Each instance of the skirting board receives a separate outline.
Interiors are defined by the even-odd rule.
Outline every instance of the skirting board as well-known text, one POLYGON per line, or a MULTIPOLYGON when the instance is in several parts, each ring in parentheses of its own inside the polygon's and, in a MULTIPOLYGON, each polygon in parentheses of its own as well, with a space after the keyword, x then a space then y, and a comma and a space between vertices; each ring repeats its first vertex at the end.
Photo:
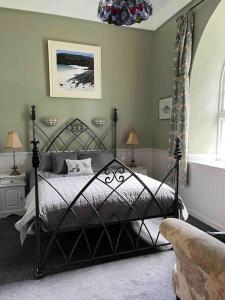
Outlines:
POLYGON ((187 209, 189 213, 189 215, 190 215, 206 224, 211 227, 215 229, 216 230, 220 231, 225 232, 225 226, 221 226, 221 225, 208 218, 205 217, 189 208, 187 208, 187 209))

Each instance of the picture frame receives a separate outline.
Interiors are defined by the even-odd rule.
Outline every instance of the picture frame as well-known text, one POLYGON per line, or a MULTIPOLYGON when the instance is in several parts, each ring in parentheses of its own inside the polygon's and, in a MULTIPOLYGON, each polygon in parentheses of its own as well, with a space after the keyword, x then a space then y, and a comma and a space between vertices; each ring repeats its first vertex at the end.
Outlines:
POLYGON ((101 47, 72 43, 49 40, 48 43, 49 65, 50 96, 50 97, 69 98, 102 99, 101 80, 101 47))
POLYGON ((172 97, 167 97, 169 98, 164 98, 159 100, 159 120, 164 120, 171 119, 172 107, 173 104, 172 97))

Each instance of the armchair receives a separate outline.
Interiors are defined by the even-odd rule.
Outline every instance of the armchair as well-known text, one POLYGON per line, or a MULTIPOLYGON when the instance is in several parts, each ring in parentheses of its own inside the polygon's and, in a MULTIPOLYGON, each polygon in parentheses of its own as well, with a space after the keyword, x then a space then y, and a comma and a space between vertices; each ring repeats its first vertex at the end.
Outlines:
POLYGON ((173 285, 177 298, 183 300, 220 300, 225 299, 225 244, 224 244, 206 233, 205 233, 193 226, 178 219, 168 218, 161 223, 160 229, 162 234, 172 245, 175 252, 176 260, 176 264, 173 270, 173 285))

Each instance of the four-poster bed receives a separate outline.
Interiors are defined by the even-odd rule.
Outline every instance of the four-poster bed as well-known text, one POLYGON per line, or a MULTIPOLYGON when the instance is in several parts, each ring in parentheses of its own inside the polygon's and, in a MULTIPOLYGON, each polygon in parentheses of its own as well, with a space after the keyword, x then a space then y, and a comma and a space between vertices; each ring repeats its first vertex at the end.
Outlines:
POLYGON ((113 110, 112 123, 100 138, 92 129, 78 118, 66 125, 53 138, 48 138, 36 121, 36 108, 33 104, 31 114, 33 134, 33 150, 32 161, 34 173, 34 186, 27 197, 26 204, 27 211, 24 217, 16 224, 16 228, 23 234, 36 233, 36 248, 37 258, 36 277, 40 278, 44 275, 61 269, 84 266, 99 262, 157 251, 168 245, 167 241, 161 242, 159 238, 160 232, 155 236, 151 233, 151 229, 146 225, 145 220, 160 217, 164 218, 171 217, 181 218, 184 213, 185 208, 179 196, 179 162, 182 156, 180 142, 177 137, 174 155, 175 162, 173 167, 161 183, 149 177, 134 172, 117 159, 117 109, 113 110), (49 157, 55 156, 58 151, 66 157, 71 155, 78 159, 90 157, 95 168, 93 175, 78 176, 74 174, 53 174, 47 175, 40 171, 40 154, 45 153, 50 153, 49 157), (37 132, 44 134, 48 142, 43 152, 39 153, 37 132), (177 173, 175 191, 164 183, 172 171, 177 173), (134 222, 138 222, 139 227, 135 234, 130 226, 134 222), (143 229, 146 235, 145 241, 142 241, 143 229), (111 136, 111 147, 106 145, 111 136), (60 255, 55 253, 56 248, 60 255), (82 243, 83 248, 78 249, 82 243), (94 227, 96 232, 92 233, 94 227))

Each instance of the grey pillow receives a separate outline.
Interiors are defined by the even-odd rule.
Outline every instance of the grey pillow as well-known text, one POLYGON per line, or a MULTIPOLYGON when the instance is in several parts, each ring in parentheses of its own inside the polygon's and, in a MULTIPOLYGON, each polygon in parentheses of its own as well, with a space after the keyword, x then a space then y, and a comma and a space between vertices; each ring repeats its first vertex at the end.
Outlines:
POLYGON ((39 170, 41 171, 48 172, 52 172, 52 159, 51 152, 40 152, 40 163, 39 170))
POLYGON ((80 151, 82 152, 78 152, 78 159, 81 160, 89 158, 92 158, 92 167, 94 172, 98 172, 99 171, 107 164, 114 159, 114 157, 111 151, 80 151))
MULTIPOLYGON (((28 174, 27 172, 27 180, 29 187, 29 189, 30 191, 35 184, 35 173, 33 169, 32 172, 31 170, 28 174)), ((38 172, 45 177, 45 174, 49 174, 48 172, 40 171, 38 172)), ((41 180, 39 176, 38 177, 38 182, 41 180)))
POLYGON ((56 174, 67 174, 67 170, 66 159, 75 160, 77 159, 77 152, 54 152, 56 153, 52 153, 52 172, 56 174))
MULTIPOLYGON (((31 172, 27 174, 27 179, 29 186, 29 190, 31 190, 31 189, 35 184, 35 174, 33 169, 31 172)), ((40 173, 44 178, 48 179, 47 180, 51 178, 57 178, 62 176, 59 174, 54 174, 51 172, 49 172, 39 171, 39 175, 40 173)), ((38 182, 39 182, 43 179, 39 176, 38 177, 38 182)))

